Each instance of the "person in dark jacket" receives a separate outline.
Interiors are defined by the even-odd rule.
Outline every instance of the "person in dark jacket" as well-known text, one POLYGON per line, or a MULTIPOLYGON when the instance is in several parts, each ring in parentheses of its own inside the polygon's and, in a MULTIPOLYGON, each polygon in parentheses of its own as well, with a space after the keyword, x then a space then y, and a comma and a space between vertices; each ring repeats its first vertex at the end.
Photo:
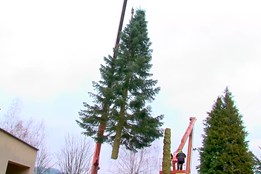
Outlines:
POLYGON ((185 161, 186 155, 181 151, 176 155, 177 161, 177 170, 182 170, 182 167, 185 161))

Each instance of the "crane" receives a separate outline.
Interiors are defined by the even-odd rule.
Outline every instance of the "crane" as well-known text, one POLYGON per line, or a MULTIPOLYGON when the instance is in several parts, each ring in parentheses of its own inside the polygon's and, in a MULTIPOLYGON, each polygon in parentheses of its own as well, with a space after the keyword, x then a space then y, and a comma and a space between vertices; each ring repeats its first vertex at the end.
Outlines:
MULTIPOLYGON (((173 154, 172 164, 173 170, 172 169, 171 174, 190 174, 191 170, 190 165, 191 167, 191 159, 192 147, 193 129, 194 125, 196 121, 196 118, 194 117, 190 117, 190 121, 188 126, 184 134, 178 147, 174 153, 173 154), (176 165, 177 161, 176 156, 183 148, 187 141, 188 139, 188 147, 186 161, 186 165, 185 170, 178 170, 176 169, 176 165)), ((160 174, 162 174, 162 171, 160 171, 160 174)))
MULTIPOLYGON (((99 169, 99 162, 101 147, 102 142, 96 142, 95 150, 94 152, 92 164, 91 169, 91 174, 97 174, 99 169)), ((119 25, 117 35, 114 49, 117 49, 120 41, 120 33, 122 30, 123 23, 126 9, 127 4, 127 0, 124 0, 122 8, 122 10, 119 25)), ((106 126, 106 122, 105 124, 100 124, 98 130, 99 134, 103 136, 104 135, 104 131, 106 126)), ((115 51, 114 51, 113 56, 113 58, 116 58, 116 54, 115 51)))

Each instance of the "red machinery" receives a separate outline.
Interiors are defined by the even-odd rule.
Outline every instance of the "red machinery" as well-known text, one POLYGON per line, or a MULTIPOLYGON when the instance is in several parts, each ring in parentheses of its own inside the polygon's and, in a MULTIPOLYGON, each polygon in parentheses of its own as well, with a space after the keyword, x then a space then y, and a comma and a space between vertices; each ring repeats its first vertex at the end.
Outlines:
MULTIPOLYGON (((179 146, 175 152, 173 154, 172 164, 173 170, 172 169, 171 174, 190 174, 191 170, 191 159, 192 147, 193 129, 196 119, 195 117, 190 117, 190 121, 189 126, 188 126, 186 131, 182 138, 179 146), (183 148, 187 140, 188 140, 188 147, 186 161, 186 165, 185 170, 178 170, 176 169, 176 165, 177 161, 176 156, 183 148), (189 137, 189 141, 188 139, 189 137)), ((160 171, 160 174, 162 174, 162 171, 160 171)))

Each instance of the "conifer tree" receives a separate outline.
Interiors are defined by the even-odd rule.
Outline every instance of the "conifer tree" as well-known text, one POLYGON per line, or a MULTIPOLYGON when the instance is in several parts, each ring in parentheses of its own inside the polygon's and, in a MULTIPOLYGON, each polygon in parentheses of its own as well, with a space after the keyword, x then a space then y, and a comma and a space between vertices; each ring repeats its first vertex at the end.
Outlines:
POLYGON ((162 124, 161 120, 163 116, 152 117, 151 112, 151 107, 146 103, 149 101, 153 101, 155 96, 159 92, 159 88, 155 86, 157 81, 150 78, 152 75, 149 71, 152 66, 151 62, 152 56, 152 51, 150 48, 151 43, 148 35, 147 26, 147 22, 145 19, 145 12, 142 10, 137 10, 134 16, 126 27, 121 35, 121 40, 115 62, 115 78, 120 79, 115 83, 116 95, 113 111, 116 124, 115 137, 113 137, 113 143, 112 158, 117 159, 120 144, 124 144, 127 149, 134 151, 141 148, 149 146, 155 139, 160 137, 163 133, 160 127, 162 124))
POLYGON ((253 166, 251 154, 248 149, 248 143, 245 139, 247 134, 243 125, 242 118, 232 99, 232 95, 226 87, 224 96, 218 97, 211 111, 206 119, 204 123, 205 128, 204 129, 205 134, 203 136, 203 146, 200 150, 200 158, 199 173, 202 174, 247 174, 253 173, 252 168, 253 166))
POLYGON ((100 143, 107 142, 113 145, 112 159, 117 159, 119 148, 122 143, 126 148, 132 151, 135 151, 144 147, 148 147, 156 139, 163 135, 161 128, 163 116, 162 115, 154 117, 151 114, 151 108, 147 103, 154 100, 155 95, 159 92, 159 87, 154 87, 158 81, 149 78, 153 75, 149 71, 152 65, 150 62, 152 57, 151 55, 152 51, 150 48, 151 43, 148 37, 147 27, 147 23, 145 20, 145 12, 142 10, 137 10, 134 16, 121 34, 121 40, 118 49, 116 49, 116 58, 109 57, 104 59, 106 64, 100 67, 101 81, 92 83, 97 93, 90 93, 91 97, 93 97, 93 104, 84 103, 85 109, 79 112, 80 118, 77 122, 84 130, 86 135, 90 136, 100 143))

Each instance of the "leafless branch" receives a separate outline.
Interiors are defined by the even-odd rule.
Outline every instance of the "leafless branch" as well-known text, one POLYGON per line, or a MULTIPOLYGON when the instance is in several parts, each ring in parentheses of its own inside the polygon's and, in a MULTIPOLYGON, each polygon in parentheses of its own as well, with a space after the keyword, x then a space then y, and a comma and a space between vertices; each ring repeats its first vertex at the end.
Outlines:
POLYGON ((90 168, 90 163, 92 155, 91 144, 91 142, 84 137, 77 137, 77 138, 70 135, 65 136, 65 144, 64 146, 57 155, 57 163, 60 169, 63 173, 88 174, 87 173, 89 172, 90 168))
POLYGON ((121 149, 121 152, 114 166, 115 166, 110 172, 113 174, 117 173, 126 174, 153 174, 158 172, 158 161, 156 156, 157 148, 152 146, 144 149, 142 149, 137 152, 132 152, 125 149, 121 149))
POLYGON ((37 152, 36 165, 37 169, 40 169, 35 173, 40 174, 42 174, 44 170, 50 167, 51 160, 49 155, 45 146, 45 132, 44 123, 42 122, 36 122, 36 121, 32 119, 28 120, 21 119, 19 116, 21 108, 21 103, 19 100, 15 100, 5 115, 4 119, 0 121, 0 127, 15 136, 21 139, 31 145, 39 149, 38 154, 37 152))

